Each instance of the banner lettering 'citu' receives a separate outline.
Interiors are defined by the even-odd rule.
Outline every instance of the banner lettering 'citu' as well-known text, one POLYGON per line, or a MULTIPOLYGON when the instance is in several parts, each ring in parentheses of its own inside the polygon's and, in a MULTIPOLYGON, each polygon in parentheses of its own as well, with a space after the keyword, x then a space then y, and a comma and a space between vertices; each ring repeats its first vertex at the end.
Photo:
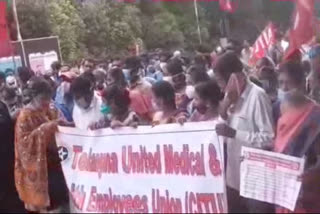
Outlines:
POLYGON ((62 166, 74 207, 76 212, 103 213, 223 213, 227 212, 224 178, 223 148, 215 132, 213 123, 200 123, 195 126, 191 124, 185 124, 183 127, 177 124, 166 125, 155 127, 140 127, 136 129, 123 129, 115 131, 110 129, 94 132, 85 132, 62 127, 56 137, 59 148, 59 154, 62 160, 62 166))

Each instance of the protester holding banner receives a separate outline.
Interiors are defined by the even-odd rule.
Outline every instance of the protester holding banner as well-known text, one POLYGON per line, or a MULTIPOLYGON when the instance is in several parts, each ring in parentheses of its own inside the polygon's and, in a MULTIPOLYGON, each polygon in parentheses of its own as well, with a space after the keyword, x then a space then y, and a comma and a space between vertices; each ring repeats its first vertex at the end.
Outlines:
POLYGON ((136 57, 130 57, 125 60, 125 67, 128 71, 130 96, 131 102, 131 107, 133 111, 137 113, 142 120, 149 124, 152 120, 152 116, 154 112, 152 105, 152 84, 147 81, 144 77, 143 66, 140 58, 136 57))
POLYGON ((195 91, 194 106, 196 110, 195 111, 191 116, 189 120, 192 122, 209 121, 216 119, 219 117, 219 102, 223 99, 223 95, 220 89, 216 83, 215 81, 207 81, 209 82, 204 82, 197 85, 196 84, 195 91))
MULTIPOLYGON (((313 174, 309 174, 308 171, 319 168, 320 144, 319 145, 320 133, 320 128, 319 124, 320 118, 320 107, 310 100, 304 94, 297 90, 293 90, 286 95, 281 105, 281 109, 282 115, 278 123, 277 138, 276 136, 274 151, 299 158, 305 157, 306 161, 305 172, 307 179, 302 183, 309 182, 317 175, 313 174)), ((302 188, 300 192, 300 197, 298 200, 295 212, 299 213, 303 213, 312 211, 314 206, 313 204, 317 204, 319 195, 313 195, 313 201, 310 200, 309 190, 302 188), (304 204, 304 197, 308 198, 309 202, 304 204)), ((278 212, 282 213, 286 213, 285 209, 278 209, 278 212)), ((304 186, 309 184, 305 183, 304 186)), ((316 211, 319 212, 320 208, 316 211)))
POLYGON ((241 150, 242 146, 246 146, 264 149, 273 147, 272 143, 274 134, 271 103, 267 95, 262 89, 245 79, 243 77, 242 71, 243 67, 241 61, 234 52, 228 52, 219 57, 215 69, 215 76, 221 89, 225 91, 228 105, 224 105, 224 108, 229 109, 227 124, 223 123, 216 125, 217 134, 226 138, 227 150, 227 165, 226 180, 228 191, 229 212, 248 212, 252 213, 261 212, 272 212, 272 206, 268 204, 248 199, 241 198, 239 193, 240 187, 240 168, 241 150))
POLYGON ((169 72, 171 78, 171 82, 174 88, 176 96, 176 102, 177 108, 182 110, 186 110, 188 105, 191 101, 192 99, 187 96, 186 91, 187 86, 186 77, 181 60, 178 59, 180 58, 173 58, 168 62, 167 66, 168 74, 169 72))
POLYGON ((179 110, 177 107, 175 99, 175 92, 173 86, 168 82, 164 81, 160 81, 160 82, 155 83, 152 88, 153 94, 153 101, 156 112, 154 115, 153 120, 153 125, 165 124, 181 122, 185 122, 187 117, 187 113, 186 110, 179 110))
POLYGON ((104 116, 101 110, 102 101, 101 97, 94 93, 94 77, 90 78, 90 74, 85 73, 80 76, 73 81, 71 87, 70 91, 73 96, 75 105, 73 111, 73 119, 76 127, 83 130, 87 130, 90 126, 104 118, 104 116))
POLYGON ((49 210, 56 210, 64 204, 68 203, 68 196, 55 143, 54 135, 57 129, 58 121, 58 117, 57 112, 53 109, 49 108, 53 91, 49 84, 43 78, 35 78, 30 81, 29 86, 32 91, 32 100, 30 104, 22 109, 17 120, 15 134, 15 179, 16 185, 20 198, 24 203, 27 210, 33 212, 43 212, 49 210))

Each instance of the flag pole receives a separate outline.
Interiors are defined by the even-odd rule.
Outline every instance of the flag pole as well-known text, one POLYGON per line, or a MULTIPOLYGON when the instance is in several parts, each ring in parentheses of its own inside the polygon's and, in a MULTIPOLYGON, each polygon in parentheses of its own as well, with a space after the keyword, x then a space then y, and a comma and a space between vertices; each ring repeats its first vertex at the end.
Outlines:
POLYGON ((12 0, 13 2, 13 6, 14 18, 17 26, 17 30, 18 42, 22 43, 21 44, 21 46, 23 57, 24 63, 27 68, 28 65, 26 55, 25 48, 21 34, 19 22, 17 11, 16 2, 16 0, 12 0))
POLYGON ((194 0, 194 6, 196 18, 197 23, 197 27, 199 39, 200 44, 202 44, 202 39, 200 26, 199 19, 198 8, 197 4, 197 0, 194 0))

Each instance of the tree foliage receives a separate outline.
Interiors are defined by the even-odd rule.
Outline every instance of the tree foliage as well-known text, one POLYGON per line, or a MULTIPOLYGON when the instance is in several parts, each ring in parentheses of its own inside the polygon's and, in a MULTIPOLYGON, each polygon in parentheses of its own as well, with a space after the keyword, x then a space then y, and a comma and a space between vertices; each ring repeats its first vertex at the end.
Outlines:
POLYGON ((65 59, 70 60, 75 60, 83 55, 82 49, 83 45, 82 46, 83 33, 85 30, 85 26, 83 21, 79 14, 79 12, 75 6, 72 0, 61 0, 59 1, 50 1, 49 6, 49 21, 51 30, 54 35, 58 35, 60 39, 61 49, 62 55, 65 59))
MULTIPOLYGON (((72 61, 84 56, 104 58, 112 55, 127 54, 128 48, 136 42, 143 43, 146 49, 164 48, 169 49, 179 48, 192 49, 196 48, 199 44, 197 24, 193 2, 178 3, 173 1, 150 1, 142 0, 136 3, 122 3, 118 1, 104 0, 18 0, 18 11, 22 35, 24 39, 57 35, 60 39, 62 53, 64 61, 72 61)), ((267 3, 261 0, 253 1, 262 1, 263 7, 257 12, 249 14, 240 10, 229 17, 233 34, 240 38, 250 38, 254 40, 268 20, 284 23, 288 22, 293 5, 285 2, 267 3)), ((199 1, 198 5, 199 15, 199 21, 203 43, 211 46, 219 38, 220 22, 224 14, 220 11, 218 1, 199 1)))

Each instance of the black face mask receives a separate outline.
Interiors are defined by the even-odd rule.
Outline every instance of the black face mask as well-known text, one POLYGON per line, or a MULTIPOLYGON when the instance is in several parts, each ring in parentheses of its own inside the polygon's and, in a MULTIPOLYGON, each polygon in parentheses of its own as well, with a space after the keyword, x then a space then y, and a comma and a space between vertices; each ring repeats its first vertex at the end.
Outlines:
POLYGON ((201 114, 203 115, 206 114, 207 110, 208 112, 208 107, 205 105, 198 105, 200 106, 196 106, 196 110, 201 114))

